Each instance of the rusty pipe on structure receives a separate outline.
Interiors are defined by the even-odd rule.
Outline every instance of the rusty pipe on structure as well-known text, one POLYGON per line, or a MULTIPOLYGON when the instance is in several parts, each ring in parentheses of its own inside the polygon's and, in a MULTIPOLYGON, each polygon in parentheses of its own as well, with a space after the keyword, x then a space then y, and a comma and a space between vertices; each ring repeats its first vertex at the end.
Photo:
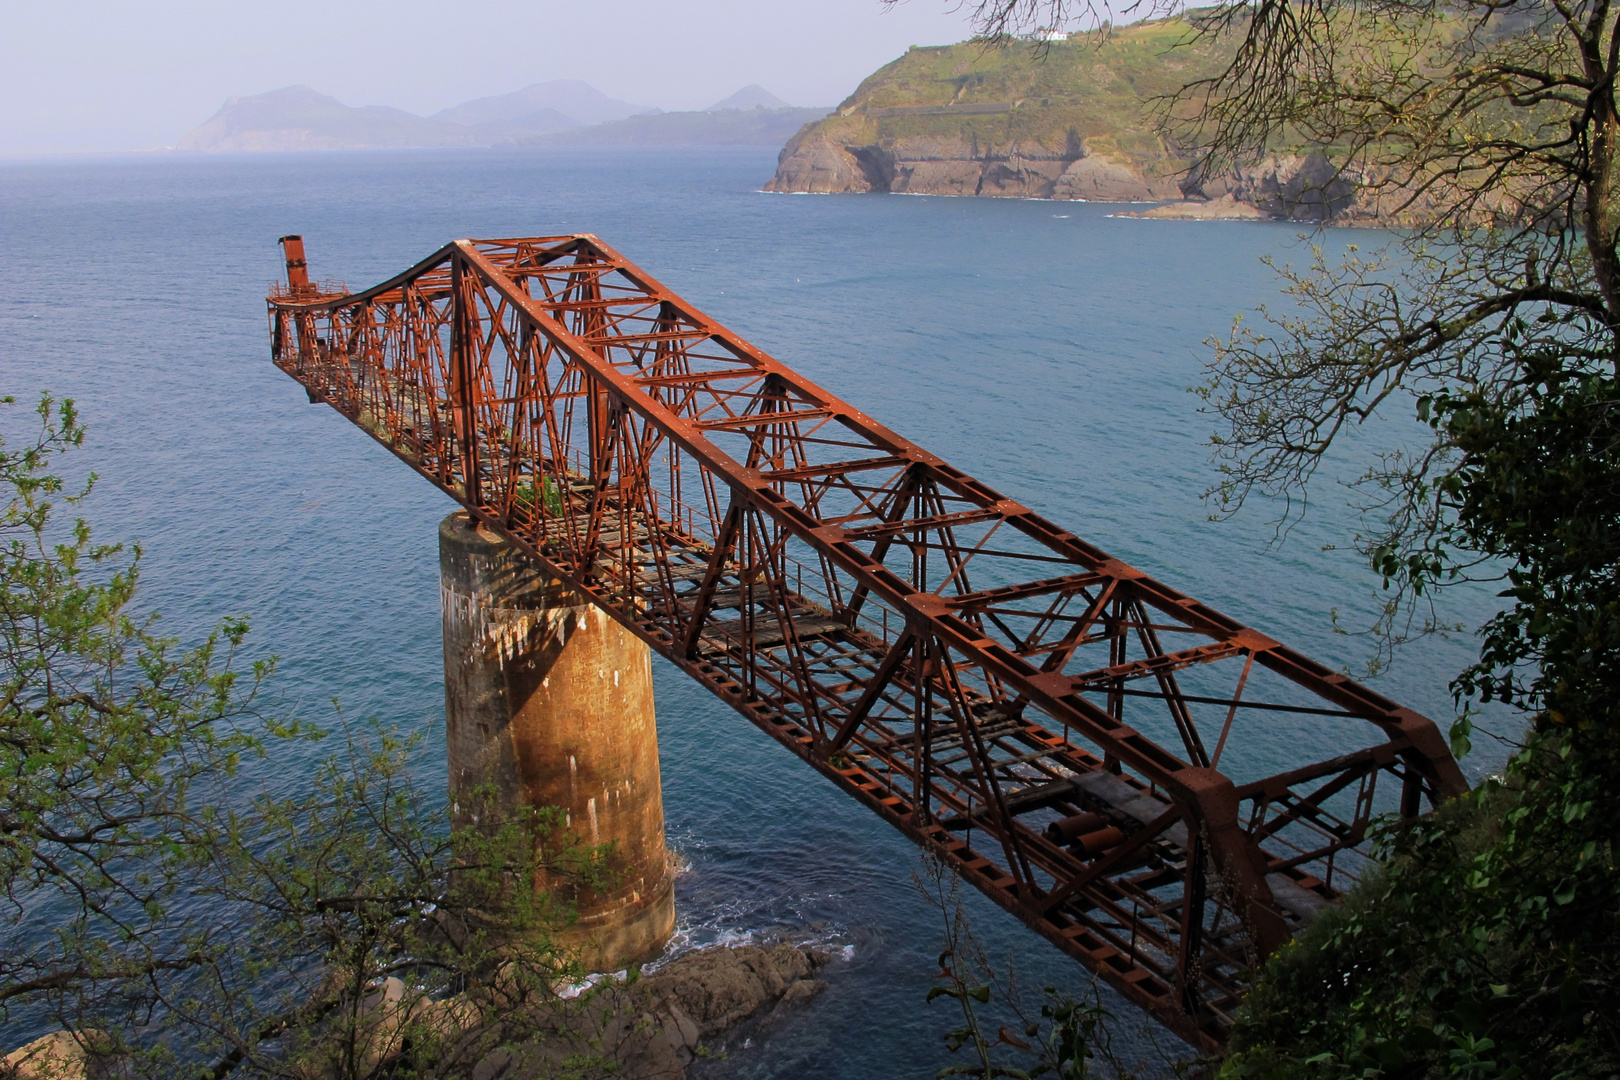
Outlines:
POLYGON ((301 235, 291 234, 278 238, 283 250, 289 291, 294 299, 300 299, 312 296, 314 292, 309 278, 303 241, 301 235))

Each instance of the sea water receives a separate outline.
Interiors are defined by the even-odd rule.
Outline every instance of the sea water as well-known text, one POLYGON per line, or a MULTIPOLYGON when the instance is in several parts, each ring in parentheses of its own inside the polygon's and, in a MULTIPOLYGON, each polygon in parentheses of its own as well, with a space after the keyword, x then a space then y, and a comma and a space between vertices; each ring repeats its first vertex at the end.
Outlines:
MULTIPOLYGON (((251 616, 255 652, 279 654, 278 708, 321 723, 369 716, 425 735, 414 769, 424 793, 443 798, 443 708, 435 526, 452 502, 270 365, 263 294, 281 270, 278 235, 303 234, 313 276, 370 286, 456 238, 594 232, 711 316, 890 427, 1110 552, 1334 667, 1359 668, 1367 645, 1332 631, 1332 610, 1351 628, 1371 621, 1376 585, 1346 544, 1356 527, 1331 479, 1355 472, 1349 459, 1330 469, 1311 513, 1279 547, 1266 508, 1214 524, 1200 495, 1215 479, 1205 441, 1215 425, 1188 391, 1234 316, 1277 298, 1277 282, 1260 258, 1308 262, 1310 248, 1291 224, 1126 220, 1114 205, 989 199, 763 195, 774 164, 770 151, 708 149, 393 153, 190 158, 159 156, 0 165, 0 391, 20 398, 0 426, 15 435, 40 389, 77 399, 91 434, 75 465, 100 476, 85 512, 106 539, 139 540, 145 552, 140 605, 190 641, 228 614, 251 616)), ((825 994, 705 1068, 730 1077, 926 1077, 950 1062, 940 1036, 958 1021, 948 1000, 924 1005, 941 939, 941 914, 912 888, 916 849, 664 662, 654 661, 669 847, 680 856, 678 947, 786 936, 818 940, 834 954, 825 994)), ((1087 989, 1088 975, 975 893, 964 898, 975 933, 1026 988, 1087 989)), ((1465 633, 1413 645, 1377 689, 1447 724, 1453 714, 1446 685, 1477 646, 1465 633)), ((1186 1051, 1107 994, 1122 1047, 1145 1063, 1186 1051)), ((1287 737, 1247 736, 1242 753, 1286 763, 1330 755, 1294 726, 1287 737)), ((1486 589, 1448 598, 1444 616, 1476 627, 1493 604, 1486 589)), ((264 781, 286 792, 305 784, 312 755, 264 781)), ((1493 743, 1464 764, 1472 779, 1501 762, 1493 743)), ((1376 244, 1380 233, 1334 232, 1317 242, 1376 244)), ((1411 435, 1397 418, 1381 435, 1411 435)), ((0 1032, 7 1047, 34 1033, 0 1032)))

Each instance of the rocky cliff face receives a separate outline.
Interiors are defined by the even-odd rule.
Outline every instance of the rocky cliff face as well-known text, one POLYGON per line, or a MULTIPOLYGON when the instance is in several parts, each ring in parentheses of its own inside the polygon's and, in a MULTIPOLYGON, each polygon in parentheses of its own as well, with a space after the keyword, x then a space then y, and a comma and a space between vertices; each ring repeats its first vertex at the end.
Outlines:
POLYGON ((1241 218, 1385 223, 1384 207, 1358 197, 1355 179, 1343 176, 1321 152, 1277 154, 1214 177, 1191 175, 1192 158, 1157 135, 1154 111, 1163 96, 1226 62, 1214 46, 1187 44, 1187 26, 1176 18, 1125 28, 1104 44, 1091 41, 1057 44, 1040 55, 1021 45, 995 51, 978 43, 913 50, 870 77, 831 115, 800 130, 785 146, 766 191, 824 193, 880 192, 1168 204, 1155 217, 1241 218))
POLYGON ((1321 151, 1301 155, 1273 156, 1202 183, 1188 193, 1196 197, 1214 199, 1229 196, 1275 218, 1296 220, 1325 221, 1350 212, 1357 204, 1356 183, 1336 168, 1321 151))
POLYGON ((1076 199, 1125 202, 1182 198, 1180 187, 1173 177, 1148 172, 1133 164, 1085 154, 1084 141, 1066 130, 1053 138, 1037 137, 998 143, 971 130, 951 134, 884 137, 880 134, 864 144, 846 142, 831 125, 817 124, 800 131, 781 153, 777 173, 765 186, 766 191, 822 193, 882 192, 944 195, 1076 199))
POLYGON ((1244 218, 1316 221, 1377 217, 1375 208, 1358 200, 1356 186, 1320 152, 1269 157, 1222 175, 1200 180, 1188 177, 1181 163, 1168 157, 1144 162, 1094 152, 1082 139, 1065 139, 1062 147, 1037 139, 1000 146, 980 142, 975 136, 879 138, 864 145, 849 145, 814 124, 797 134, 780 155, 778 170, 764 190, 776 192, 839 193, 872 192, 1055 199, 1119 203, 1168 203, 1185 209, 1155 217, 1244 218))

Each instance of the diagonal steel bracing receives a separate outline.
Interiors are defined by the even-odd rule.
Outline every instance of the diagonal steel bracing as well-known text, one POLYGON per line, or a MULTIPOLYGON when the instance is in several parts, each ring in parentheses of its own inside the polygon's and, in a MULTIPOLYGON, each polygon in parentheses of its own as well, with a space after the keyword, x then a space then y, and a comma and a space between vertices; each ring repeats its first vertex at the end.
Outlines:
POLYGON ((308 283, 300 240, 287 238, 290 283, 268 299, 275 364, 333 407, 860 802, 943 859, 977 888, 1198 1046, 1220 1045, 1255 966, 1355 879, 1370 814, 1393 809, 1409 815, 1466 787, 1433 723, 1124 564, 898 435, 715 323, 594 236, 455 241, 393 279, 358 294, 308 283), (1325 761, 1273 760, 1280 746, 1331 746, 1325 761))

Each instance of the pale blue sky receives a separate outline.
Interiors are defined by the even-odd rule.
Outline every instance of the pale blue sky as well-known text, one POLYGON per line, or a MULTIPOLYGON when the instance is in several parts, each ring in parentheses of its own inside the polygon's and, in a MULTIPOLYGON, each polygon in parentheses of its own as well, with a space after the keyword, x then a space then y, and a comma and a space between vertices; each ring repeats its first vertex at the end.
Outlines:
POLYGON ((942 44, 968 37, 967 15, 950 0, 910 0, 892 7, 870 0, 312 0, 0 0, 0 155, 160 148, 211 116, 228 96, 253 94, 295 83, 308 84, 351 105, 388 104, 423 113, 552 78, 581 78, 614 97, 670 110, 702 107, 756 82, 794 105, 831 105, 845 97, 865 75, 914 44, 942 44))

